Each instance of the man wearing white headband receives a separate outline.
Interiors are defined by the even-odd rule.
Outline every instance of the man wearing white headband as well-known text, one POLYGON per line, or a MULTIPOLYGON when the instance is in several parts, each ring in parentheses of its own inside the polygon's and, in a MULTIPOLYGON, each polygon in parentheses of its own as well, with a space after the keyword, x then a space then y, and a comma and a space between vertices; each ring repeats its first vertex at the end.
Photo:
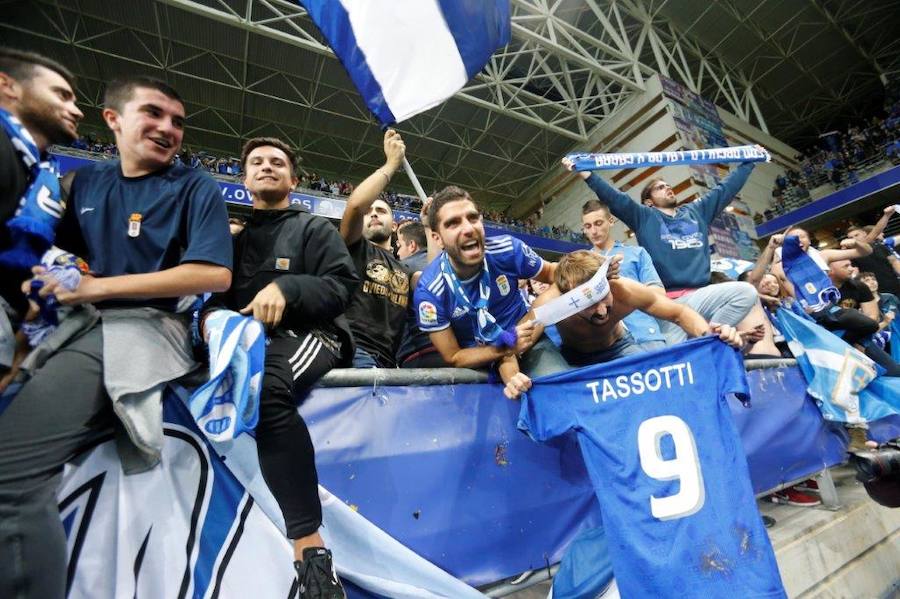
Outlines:
MULTIPOLYGON (((638 282, 624 278, 602 279, 596 276, 605 272, 604 257, 585 250, 578 250, 563 257, 557 266, 553 285, 532 303, 536 319, 546 326, 560 316, 567 316, 556 322, 562 341, 561 351, 564 358, 573 368, 612 360, 642 351, 621 321, 635 310, 640 310, 660 320, 666 326, 677 326, 684 330, 688 337, 696 337, 709 333, 716 334, 729 345, 740 348, 743 343, 735 328, 727 325, 711 325, 690 307, 673 301, 638 282)), ((504 391, 507 397, 514 398, 530 387, 530 383, 521 387, 519 378, 511 377, 504 391)))

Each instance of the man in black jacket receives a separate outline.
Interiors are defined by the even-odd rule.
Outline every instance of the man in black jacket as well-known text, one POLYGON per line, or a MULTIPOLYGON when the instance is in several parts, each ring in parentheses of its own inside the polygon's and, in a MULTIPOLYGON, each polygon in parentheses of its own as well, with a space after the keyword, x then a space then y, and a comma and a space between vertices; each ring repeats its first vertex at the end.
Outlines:
POLYGON ((346 597, 333 569, 330 552, 325 549, 319 532, 322 516, 313 446, 306 426, 296 409, 314 383, 332 367, 351 364, 354 346, 346 319, 342 316, 359 281, 352 260, 338 231, 326 220, 290 204, 289 192, 296 186, 295 155, 289 146, 275 138, 257 138, 247 141, 241 154, 245 185, 252 195, 254 211, 243 230, 234 237, 234 272, 231 290, 213 296, 204 307, 204 317, 216 309, 230 309, 254 317, 267 327, 266 359, 256 437, 262 475, 283 512, 288 536, 293 542, 301 596, 331 599, 346 597))

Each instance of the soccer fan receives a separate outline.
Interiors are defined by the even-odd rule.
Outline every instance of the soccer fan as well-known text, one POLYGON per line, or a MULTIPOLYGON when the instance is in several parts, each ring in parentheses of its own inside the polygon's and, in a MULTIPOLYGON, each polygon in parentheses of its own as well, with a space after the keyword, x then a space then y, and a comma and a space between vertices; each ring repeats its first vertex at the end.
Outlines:
MULTIPOLYGON (((636 310, 640 310, 670 326, 676 326, 684 330, 687 337, 696 337, 709 333, 716 333, 723 341, 737 348, 743 347, 743 340, 734 327, 726 325, 710 324, 688 306, 673 301, 644 284, 620 276, 609 281, 598 302, 557 323, 557 328, 562 341, 561 354, 571 368, 610 361, 647 350, 636 343, 629 329, 623 323, 624 319, 636 310)), ((606 259, 591 251, 577 250, 563 257, 556 268, 554 284, 532 303, 532 309, 542 306, 591 279, 606 259)), ((514 400, 531 385, 522 385, 519 377, 512 377, 503 390, 507 397, 514 400)))
POLYGON ((541 337, 542 329, 532 321, 522 322, 529 309, 518 290, 518 279, 535 278, 544 282, 551 282, 556 265, 540 258, 529 246, 512 236, 486 237, 481 213, 469 194, 458 186, 448 186, 435 195, 428 212, 430 227, 437 235, 444 252, 423 271, 415 291, 415 303, 419 328, 429 333, 432 342, 448 365, 455 367, 478 368, 505 361, 519 370, 517 356, 523 355, 522 371, 537 376, 558 354, 550 341, 541 337), (533 347, 540 338, 542 346, 533 347))
MULTIPOLYGON (((7 224, 15 215, 24 202, 32 201, 54 221, 60 217, 64 204, 47 152, 51 144, 68 144, 77 138, 77 126, 83 115, 75 103, 75 81, 69 70, 56 62, 35 53, 9 48, 0 48, 0 194, 0 254, 13 248, 13 239, 7 224), (44 202, 37 202, 39 191, 54 188, 44 202), (49 188, 41 183, 44 177, 53 179, 49 188)), ((14 333, 28 311, 28 302, 20 289, 22 282, 32 277, 29 269, 6 266, 0 273, 0 380, 0 393, 5 388, 14 372, 6 373, 22 355, 25 344, 16 345, 14 333)))
POLYGON ((353 366, 358 368, 381 367, 395 367, 397 349, 405 324, 410 292, 410 272, 391 252, 391 237, 393 229, 393 213, 391 207, 379 196, 401 165, 405 154, 405 146, 399 133, 389 128, 384 135, 385 164, 368 177, 354 189, 347 201, 340 225, 340 233, 348 248, 362 283, 357 290, 346 313, 356 345, 353 366))
POLYGON ((858 279, 869 288, 875 298, 878 302, 878 307, 881 313, 883 326, 880 328, 886 328, 900 313, 900 298, 896 295, 884 292, 881 292, 878 280, 875 274, 871 272, 860 272, 858 279))
POLYGON ((101 320, 86 321, 83 331, 69 339, 32 374, 0 418, 0 589, 0 596, 51 599, 63 599, 66 588, 66 541, 55 497, 63 466, 83 448, 117 430, 124 472, 140 472, 158 463, 163 439, 160 381, 171 380, 193 370, 189 313, 176 313, 180 297, 227 289, 231 281, 232 250, 225 207, 218 186, 207 174, 171 163, 183 140, 185 109, 176 91, 162 81, 137 76, 107 85, 103 118, 115 136, 121 159, 94 163, 76 171, 66 211, 57 231, 56 246, 86 259, 91 269, 74 291, 67 291, 52 278, 36 275, 43 283, 41 295, 55 294, 60 303, 70 305, 92 303, 100 310, 101 320))
POLYGON ((853 265, 863 271, 873 273, 881 290, 900 297, 900 260, 892 249, 896 243, 894 236, 884 241, 882 233, 892 215, 896 212, 896 206, 892 205, 884 208, 883 215, 873 227, 852 227, 847 232, 847 237, 871 245, 873 251, 870 255, 857 257, 852 260, 853 265))
MULTIPOLYGON (((636 203, 626 194, 614 188, 599 176, 586 171, 579 173, 601 202, 605 203, 613 215, 623 221, 636 235, 638 243, 647 250, 665 287, 670 298, 688 305, 709 321, 736 326, 747 314, 756 302, 756 290, 748 283, 734 282, 710 285, 710 250, 708 240, 709 224, 731 201, 745 183, 756 163, 742 163, 725 180, 699 200, 680 207, 672 187, 660 178, 652 178, 640 193, 641 204, 636 203)), ((686 336, 680 328, 669 328, 667 338, 669 344, 683 340, 686 336)), ((571 171, 574 167, 573 162, 564 158, 563 165, 571 171)))
POLYGON ((322 518, 312 440, 296 406, 304 400, 313 384, 331 368, 352 363, 352 335, 343 314, 358 284, 355 267, 338 232, 327 220, 290 204, 290 193, 297 184, 296 157, 288 145, 275 138, 254 138, 245 143, 241 156, 244 184, 252 196, 254 211, 234 242, 234 278, 229 291, 216 294, 204 306, 203 317, 220 308, 251 315, 267 327, 267 343, 256 440, 262 474, 283 513, 288 537, 292 539, 302 599, 309 597, 344 598, 340 583, 333 575, 331 556, 319 534, 322 518))
MULTIPOLYGON (((620 276, 634 280, 647 286, 653 291, 665 296, 665 289, 649 255, 645 249, 639 246, 624 245, 610 236, 610 229, 615 221, 607 206, 596 200, 588 200, 582 207, 582 220, 583 232, 592 245, 592 251, 604 256, 621 255, 622 259, 619 266, 620 276)), ((651 351, 665 347, 666 343, 659 324, 654 318, 639 310, 635 310, 623 318, 625 325, 637 344, 647 351, 651 351)))
MULTIPOLYGON (((397 363, 404 368, 422 368, 445 367, 446 364, 440 354, 431 342, 429 335, 418 327, 415 311, 411 305, 407 311, 407 318, 406 325, 397 354, 397 363)), ((421 222, 405 221, 397 229, 398 251, 398 257, 411 273, 421 272, 428 266, 428 246, 427 241, 429 233, 421 222)))

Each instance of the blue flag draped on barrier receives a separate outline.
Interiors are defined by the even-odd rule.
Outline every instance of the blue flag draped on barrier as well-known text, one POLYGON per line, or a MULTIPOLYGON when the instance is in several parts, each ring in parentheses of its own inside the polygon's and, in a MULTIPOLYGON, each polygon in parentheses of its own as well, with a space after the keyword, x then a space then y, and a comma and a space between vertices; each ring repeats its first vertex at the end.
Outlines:
POLYGON ((849 423, 864 423, 900 413, 900 378, 878 376, 878 366, 869 358, 826 329, 787 310, 781 308, 776 314, 779 326, 789 345, 808 384, 807 393, 816 400, 825 420, 849 423))
POLYGON ((454 94, 482 69, 496 49, 509 43, 511 26, 509 0, 394 0, 390 2, 371 2, 348 0, 300 0, 346 69, 369 109, 384 126, 399 122, 439 104, 454 94))
POLYGON ((737 146, 733 147, 692 150, 657 152, 612 153, 574 153, 566 156, 574 165, 574 171, 585 171, 644 167, 735 162, 767 162, 771 160, 769 153, 765 150, 756 146, 737 146))
POLYGON ((900 317, 898 314, 896 319, 891 323, 890 330, 891 331, 890 352, 891 356, 894 361, 900 362, 900 320, 896 320, 900 317))

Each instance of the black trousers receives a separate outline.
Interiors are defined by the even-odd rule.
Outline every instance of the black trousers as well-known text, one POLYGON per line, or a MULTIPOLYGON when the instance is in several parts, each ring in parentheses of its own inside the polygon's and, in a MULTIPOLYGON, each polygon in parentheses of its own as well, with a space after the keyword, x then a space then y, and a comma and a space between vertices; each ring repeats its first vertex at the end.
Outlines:
POLYGON ((259 421, 256 430, 257 448, 262 474, 284 516, 288 538, 296 539, 313 534, 321 526, 322 514, 317 488, 318 484, 314 450, 307 426, 298 413, 297 408, 316 381, 336 365, 340 359, 316 334, 309 333, 298 336, 279 334, 269 339, 266 351, 265 369, 261 393, 259 421))
POLYGON ((843 339, 849 344, 859 343, 878 331, 878 323, 858 310, 845 308, 838 308, 832 311, 826 310, 812 314, 813 319, 819 324, 828 330, 841 330, 845 331, 843 339))

